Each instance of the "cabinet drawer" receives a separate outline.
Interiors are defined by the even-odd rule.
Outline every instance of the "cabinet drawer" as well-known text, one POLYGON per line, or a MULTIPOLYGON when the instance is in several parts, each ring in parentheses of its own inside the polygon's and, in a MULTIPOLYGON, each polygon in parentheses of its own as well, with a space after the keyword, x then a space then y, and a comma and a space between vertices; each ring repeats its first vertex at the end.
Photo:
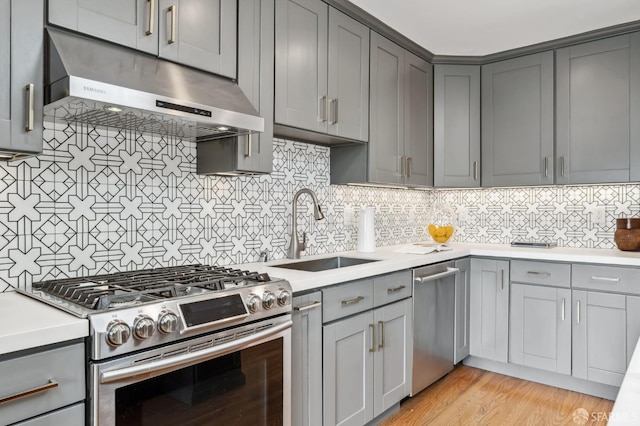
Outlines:
POLYGON ((544 285, 569 288, 571 284, 571 264, 531 261, 511 260, 511 281, 520 283, 544 285))
POLYGON ((412 286, 412 276, 411 271, 407 270, 373 278, 374 294, 374 306, 377 307, 411 296, 412 286))
POLYGON ((49 389, 35 392, 0 405, 0 417, 3 423, 12 423, 44 413, 85 399, 85 352, 83 343, 79 343, 29 355, 21 356, 0 362, 0 374, 2 385, 0 389, 0 399, 19 394, 36 389, 44 389, 46 385, 51 385, 49 389))
POLYGON ((582 288, 592 290, 599 290, 640 295, 640 268, 589 265, 577 264, 572 264, 572 288, 582 288))
POLYGON ((53 425, 76 426, 82 426, 86 424, 85 419, 85 407, 83 402, 75 405, 56 411, 42 415, 24 422, 19 422, 14 426, 49 426, 53 425))
POLYGON ((367 279, 365 280, 354 281, 348 283, 322 290, 323 296, 323 322, 328 322, 343 317, 371 309, 373 308, 373 280, 367 279))

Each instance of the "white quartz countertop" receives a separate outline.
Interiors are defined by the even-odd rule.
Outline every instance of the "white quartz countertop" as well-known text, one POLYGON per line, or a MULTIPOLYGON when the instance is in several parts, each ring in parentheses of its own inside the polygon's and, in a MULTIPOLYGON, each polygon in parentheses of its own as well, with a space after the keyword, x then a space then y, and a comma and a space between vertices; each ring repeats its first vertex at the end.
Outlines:
POLYGON ((612 411, 608 416, 608 426, 640 424, 640 407, 638 403, 640 396, 640 340, 636 346, 618 394, 612 411))
POLYGON ((0 355, 22 350, 84 337, 88 336, 89 330, 88 320, 75 317, 60 310, 16 292, 0 293, 0 314, 3 319, 0 323, 0 355))
POLYGON ((508 245, 488 244, 451 243, 446 245, 452 250, 425 254, 409 254, 397 252, 412 245, 408 244, 378 248, 375 252, 363 253, 352 251, 312 256, 304 256, 299 260, 283 259, 262 263, 249 263, 236 266, 246 269, 269 273, 270 277, 284 278, 290 282, 295 292, 304 292, 329 285, 387 273, 399 270, 417 267, 472 255, 487 257, 584 263, 640 267, 640 252, 626 252, 615 249, 594 249, 557 247, 549 249, 519 247, 515 248, 508 245), (325 258, 334 256, 343 256, 360 258, 375 259, 380 261, 319 272, 310 272, 274 267, 279 264, 325 258))

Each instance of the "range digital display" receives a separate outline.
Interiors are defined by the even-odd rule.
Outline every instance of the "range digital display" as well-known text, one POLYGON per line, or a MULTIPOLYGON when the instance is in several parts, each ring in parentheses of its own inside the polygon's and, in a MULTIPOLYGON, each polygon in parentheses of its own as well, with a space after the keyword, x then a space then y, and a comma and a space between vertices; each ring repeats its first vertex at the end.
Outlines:
POLYGON ((233 295, 200 301, 179 305, 187 327, 197 326, 229 318, 249 314, 240 295, 234 293, 233 295))

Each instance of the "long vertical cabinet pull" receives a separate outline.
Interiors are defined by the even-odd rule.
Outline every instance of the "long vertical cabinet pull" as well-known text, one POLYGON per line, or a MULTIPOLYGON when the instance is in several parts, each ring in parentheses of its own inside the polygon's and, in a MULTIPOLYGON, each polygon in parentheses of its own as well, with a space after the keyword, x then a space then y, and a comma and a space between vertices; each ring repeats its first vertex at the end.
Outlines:
POLYGON ((34 125, 34 91, 35 91, 33 82, 30 84, 26 85, 25 90, 27 102, 27 118, 25 126, 25 130, 28 132, 33 131, 34 125))
POLYGON ((473 164, 473 176, 474 180, 478 181, 478 172, 479 170, 478 165, 478 161, 474 161, 473 164))
POLYGON ((148 36, 153 34, 154 13, 155 9, 155 0, 148 0, 149 6, 149 11, 148 28, 144 34, 148 36))
POLYGON ((252 153, 252 134, 248 134, 247 137, 247 141, 245 149, 245 157, 246 157, 250 158, 252 153))
POLYGON ((548 177, 548 157, 545 157, 544 160, 544 176, 547 177, 548 177))
POLYGON ((369 350, 369 352, 376 352, 377 347, 376 346, 375 326, 374 324, 369 324, 370 334, 371 332, 371 338, 372 344, 369 350))
POLYGON ((399 158, 400 162, 400 175, 401 177, 405 177, 406 175, 406 157, 404 156, 402 156, 399 158))
POLYGON ((320 113, 320 121, 322 122, 326 122, 329 120, 328 113, 329 106, 328 105, 328 100, 327 96, 322 96, 319 101, 320 103, 319 107, 320 113))
POLYGON ((170 36, 168 40, 168 44, 172 44, 175 42, 176 22, 176 7, 175 5, 171 5, 168 9, 168 13, 172 14, 171 15, 170 30, 170 36))
POLYGON ((338 123, 338 99, 332 99, 329 101, 330 109, 330 119, 329 123, 333 125, 338 123))
POLYGON ((562 302, 561 315, 562 321, 565 321, 565 303, 566 299, 564 298, 563 297, 562 302))
POLYGON ((576 315, 578 325, 580 322, 580 300, 577 301, 576 310, 576 315))
POLYGON ((561 176, 564 177, 565 175, 565 158, 563 155, 561 158, 561 168, 560 166, 561 172, 561 176))
POLYGON ((504 269, 501 269, 501 289, 504 290, 504 269))
POLYGON ((380 342, 378 346, 379 349, 383 349, 385 344, 384 339, 385 341, 384 334, 384 322, 382 321, 378 321, 379 330, 380 336, 380 342))
POLYGON ((411 177, 412 173, 412 157, 406 157, 407 167, 406 166, 407 172, 407 177, 411 177))

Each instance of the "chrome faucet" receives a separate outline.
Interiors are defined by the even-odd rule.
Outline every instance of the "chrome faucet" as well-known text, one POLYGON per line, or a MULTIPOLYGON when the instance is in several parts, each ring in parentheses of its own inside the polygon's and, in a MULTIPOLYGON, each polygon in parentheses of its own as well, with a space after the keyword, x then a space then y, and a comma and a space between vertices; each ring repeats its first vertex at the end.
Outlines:
POLYGON ((294 196, 292 204, 292 209, 293 217, 291 233, 291 242, 287 254, 288 258, 293 259, 299 259, 302 251, 306 250, 306 233, 303 231, 303 239, 301 243, 298 237, 297 226, 297 205, 300 195, 306 193, 311 197, 314 205, 314 216, 315 220, 320 220, 324 218, 324 214, 322 212, 315 193, 311 189, 303 188, 297 192, 294 196))

